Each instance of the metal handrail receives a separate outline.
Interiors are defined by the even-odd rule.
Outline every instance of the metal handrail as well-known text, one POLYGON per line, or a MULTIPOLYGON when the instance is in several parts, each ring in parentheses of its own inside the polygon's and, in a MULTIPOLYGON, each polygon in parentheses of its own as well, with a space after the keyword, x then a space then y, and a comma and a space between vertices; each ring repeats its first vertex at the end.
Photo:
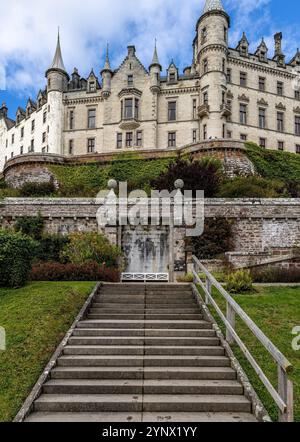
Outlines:
POLYGON ((207 305, 212 305, 215 309, 226 327, 226 338, 229 344, 237 343, 241 350, 272 397, 279 409, 281 422, 293 422, 293 383, 287 376, 293 369, 292 365, 288 360, 253 321, 213 276, 194 255, 193 262, 194 268, 193 270, 194 282, 199 283, 205 294, 205 301, 207 305), (236 313, 270 354, 278 366, 278 392, 273 386, 246 346, 238 335, 235 329, 235 319, 236 313), (226 301, 227 305, 227 312, 225 316, 213 298, 212 293, 212 287, 216 288, 226 301), (206 280, 205 284, 201 279, 199 275, 199 271, 204 273, 206 280))

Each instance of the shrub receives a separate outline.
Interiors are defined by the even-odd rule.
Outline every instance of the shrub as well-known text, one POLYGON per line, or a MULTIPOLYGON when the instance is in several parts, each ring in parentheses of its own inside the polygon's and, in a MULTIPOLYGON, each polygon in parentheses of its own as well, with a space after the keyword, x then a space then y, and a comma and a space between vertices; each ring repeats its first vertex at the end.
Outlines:
POLYGON ((280 196, 284 196, 286 192, 286 187, 284 183, 280 181, 272 180, 267 179, 256 176, 251 176, 247 177, 237 177, 227 181, 223 184, 221 189, 218 193, 218 197, 223 198, 276 198, 280 196))
POLYGON ((69 237, 69 242, 65 247, 62 253, 61 257, 74 264, 81 264, 90 261, 94 261, 101 265, 105 265, 108 267, 114 267, 118 265, 118 259, 122 254, 121 250, 119 247, 112 245, 104 235, 91 232, 92 233, 72 233, 69 237))
POLYGON ((38 216, 34 217, 24 217, 18 218, 15 224, 15 230, 20 232, 25 235, 27 235, 33 238, 34 239, 39 239, 41 238, 44 227, 44 221, 40 213, 38 216))
POLYGON ((42 197, 49 196, 55 193, 56 189, 54 184, 52 180, 47 183, 42 183, 28 182, 23 185, 20 190, 20 193, 22 197, 42 197))
POLYGON ((213 259, 218 257, 218 256, 230 251, 232 243, 232 226, 230 221, 224 218, 219 218, 215 219, 205 219, 204 233, 199 237, 193 237, 188 239, 187 241, 190 242, 194 250, 194 254, 200 259, 213 259))
POLYGON ((238 294, 253 291, 253 281, 251 276, 251 272, 248 270, 238 270, 227 275, 226 278, 226 288, 229 292, 238 294))
POLYGON ((180 283, 192 283, 194 279, 194 277, 192 273, 188 273, 186 274, 178 277, 177 280, 180 283))
POLYGON ((0 286, 16 288, 23 286, 27 280, 31 267, 32 262, 34 255, 36 244, 30 237, 22 235, 19 231, 15 233, 8 231, 0 230, 0 286))
POLYGON ((300 283, 300 268, 291 268, 287 269, 278 267, 268 267, 263 269, 252 269, 251 274, 254 281, 258 283, 300 283))
POLYGON ((219 190, 223 180, 222 165, 218 160, 208 157, 210 158, 204 158, 198 161, 190 161, 179 159, 169 165, 165 173, 162 173, 157 179, 153 180, 151 184, 153 188, 160 190, 167 190, 170 192, 174 190, 174 182, 179 179, 184 180, 184 189, 193 191, 202 190, 205 192, 205 197, 214 197, 219 190))
POLYGON ((105 266, 101 266, 95 262, 87 262, 83 264, 73 264, 69 263, 65 264, 54 262, 49 262, 45 263, 40 263, 33 266, 30 275, 30 280, 35 281, 91 281, 114 282, 120 282, 120 274, 117 268, 108 268, 105 266))
POLYGON ((39 243, 36 251, 35 260, 39 262, 60 262, 63 249, 66 247, 69 242, 69 238, 67 236, 46 234, 39 239, 39 243))

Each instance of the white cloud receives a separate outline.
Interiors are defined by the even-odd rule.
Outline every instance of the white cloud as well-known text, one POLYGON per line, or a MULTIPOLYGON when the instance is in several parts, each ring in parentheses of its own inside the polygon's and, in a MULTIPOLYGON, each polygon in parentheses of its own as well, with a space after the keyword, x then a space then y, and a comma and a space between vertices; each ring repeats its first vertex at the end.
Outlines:
MULTIPOLYGON (((132 43, 136 45, 139 57, 146 67, 150 64, 153 51, 154 37, 158 38, 159 55, 165 69, 173 56, 180 66, 191 64, 192 52, 192 41, 194 37, 195 25, 203 8, 204 0, 187 0, 183 2, 176 0, 49 0, 9 0, 1 10, 0 45, 0 64, 4 65, 8 72, 7 87, 18 94, 33 93, 45 85, 44 73, 50 64, 55 50, 57 28, 59 24, 61 31, 62 48, 65 64, 70 72, 76 65, 82 75, 87 75, 92 67, 98 73, 103 65, 106 42, 110 42, 113 66, 117 67, 126 54, 126 45, 132 43)), ((240 37, 242 30, 246 30, 250 38, 257 44, 257 29, 269 29, 272 21, 269 15, 268 5, 271 0, 224 0, 224 6, 235 13, 230 36, 231 42, 235 44, 240 37), (260 17, 253 26, 251 13, 260 10, 260 17)), ((294 36, 291 30, 288 40, 289 44, 293 43, 294 36)))

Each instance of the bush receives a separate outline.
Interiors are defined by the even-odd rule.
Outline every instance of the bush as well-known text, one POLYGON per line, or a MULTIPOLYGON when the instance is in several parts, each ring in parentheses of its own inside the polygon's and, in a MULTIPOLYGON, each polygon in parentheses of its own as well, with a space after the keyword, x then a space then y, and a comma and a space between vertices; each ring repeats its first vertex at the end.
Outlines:
POLYGON ((221 189, 218 193, 218 198, 277 198, 281 196, 285 196, 286 192, 286 187, 284 183, 280 181, 272 180, 267 179, 256 176, 251 176, 247 177, 237 177, 233 179, 229 180, 223 184, 221 189))
POLYGON ((190 242, 193 248, 194 252, 198 259, 213 259, 218 257, 218 256, 230 251, 232 244, 232 226, 230 221, 225 218, 219 218, 215 219, 205 219, 204 233, 199 237, 193 237, 188 239, 187 241, 190 242))
POLYGON ((94 261, 101 265, 105 265, 108 267, 116 267, 118 264, 118 260, 122 253, 120 248, 111 244, 107 238, 104 235, 91 232, 92 233, 72 233, 69 237, 69 242, 65 247, 62 253, 61 257, 74 264, 81 264, 90 261, 94 261))
POLYGON ((251 276, 251 272, 248 270, 239 270, 231 273, 226 276, 226 289, 231 293, 239 294, 247 292, 253 291, 253 281, 251 276))
POLYGON ((287 269, 278 267, 269 267, 262 269, 252 269, 251 273, 253 280, 258 283, 300 283, 300 268, 291 268, 287 269))
POLYGON ((177 282, 182 283, 192 283, 194 281, 194 277, 192 273, 188 273, 182 276, 180 276, 177 278, 177 282))
POLYGON ((22 235, 20 232, 15 233, 8 231, 0 230, 0 286, 15 288, 23 286, 27 281, 35 251, 36 244, 30 237, 22 235))
POLYGON ((21 232, 22 234, 27 235, 37 240, 41 238, 44 227, 44 221, 41 215, 39 214, 38 216, 34 217, 24 217, 18 218, 15 224, 15 229, 17 232, 21 232))
POLYGON ((30 275, 30 280, 35 281, 91 281, 114 282, 120 282, 120 274, 117 268, 108 268, 105 266, 99 266, 99 264, 95 262, 87 262, 83 264, 73 264, 69 263, 65 264, 55 262, 40 263, 33 266, 30 275))
POLYGON ((20 193, 22 197, 41 197, 50 196, 55 193, 56 189, 54 184, 51 180, 47 183, 42 183, 28 182, 23 185, 20 190, 20 193))
POLYGON ((69 242, 69 238, 67 236, 46 234, 39 239, 39 243, 36 251, 35 260, 39 262, 60 262, 62 257, 61 258, 62 252, 69 242))
POLYGON ((219 190, 223 180, 222 165, 218 160, 208 157, 209 158, 204 158, 199 161, 188 161, 180 159, 169 165, 165 173, 163 173, 156 179, 151 182, 152 188, 160 190, 167 190, 170 192, 174 190, 174 182, 179 179, 184 180, 184 190, 191 190, 194 192, 198 190, 203 190, 207 198, 215 196, 219 190))

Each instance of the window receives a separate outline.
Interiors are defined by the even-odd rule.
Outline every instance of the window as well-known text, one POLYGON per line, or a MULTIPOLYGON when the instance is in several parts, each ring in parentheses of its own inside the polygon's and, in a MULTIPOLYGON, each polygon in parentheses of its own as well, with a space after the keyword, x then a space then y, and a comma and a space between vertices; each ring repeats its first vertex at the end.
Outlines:
POLYGON ((34 152, 34 139, 32 139, 31 142, 30 149, 29 147, 29 152, 34 152))
POLYGON ((278 141, 278 150, 279 150, 283 151, 284 149, 284 142, 282 141, 278 141))
POLYGON ((24 137, 24 127, 22 127, 20 131, 20 134, 22 140, 24 137))
POLYGON ((125 99, 125 108, 124 117, 125 119, 129 119, 133 118, 133 99, 131 98, 129 99, 125 99))
POLYGON ((74 128, 74 112, 72 109, 69 114, 69 126, 70 130, 73 130, 74 128))
POLYGON ((222 72, 225 73, 226 65, 225 59, 223 59, 222 62, 222 72))
POLYGON ((225 102, 225 91, 222 91, 222 103, 224 106, 225 102))
POLYGON ((230 139, 232 138, 232 131, 227 131, 227 138, 230 139))
POLYGON ((261 92, 265 92, 265 87, 266 79, 263 77, 259 77, 259 89, 261 92))
POLYGON ((13 158, 14 154, 15 153, 11 152, 11 158, 13 158))
POLYGON ((139 117, 139 100, 137 99, 135 99, 135 118, 138 119, 139 117))
POLYGON ((168 147, 176 147, 176 132, 169 132, 168 135, 168 147))
POLYGON ((240 72, 240 86, 245 87, 247 86, 247 73, 243 72, 240 72))
POLYGON ((283 91, 284 93, 283 86, 283 82, 277 82, 277 95, 282 96, 283 96, 283 91))
POLYGON ((46 110, 43 114, 43 124, 45 124, 47 119, 47 114, 46 110))
POLYGON ((94 138, 90 138, 89 140, 88 138, 87 151, 88 153, 92 153, 95 152, 95 140, 94 138))
POLYGON ((208 105, 208 92, 204 92, 203 95, 203 104, 208 105))
POLYGON ((175 102, 171 101, 173 102, 168 102, 168 121, 176 121, 176 102, 175 102))
POLYGON ((205 26, 202 30, 201 39, 201 44, 204 44, 206 42, 207 38, 207 29, 205 26))
POLYGON ((193 99, 193 119, 196 119, 197 117, 197 100, 195 99, 193 99))
POLYGON ((229 67, 226 72, 227 72, 226 76, 227 78, 227 82, 230 83, 231 83, 232 79, 232 71, 229 67))
POLYGON ((96 90, 96 83, 95 81, 91 81, 89 84, 89 92, 95 92, 96 90))
POLYGON ((208 61, 209 60, 205 59, 203 61, 203 72, 204 74, 208 72, 208 61))
POLYGON ((266 148, 266 139, 265 138, 261 138, 260 137, 259 142, 260 147, 265 148, 266 148))
POLYGON ((296 90, 295 93, 295 99, 300 101, 300 90, 296 90))
POLYGON ((263 108, 259 108, 259 128, 261 129, 265 129, 266 127, 266 110, 263 108))
POLYGON ((228 28, 224 27, 224 41, 227 42, 227 29, 228 28))
POLYGON ((247 123, 247 105, 243 104, 240 104, 240 124, 242 124, 246 125, 247 123))
POLYGON ((46 133, 45 131, 42 135, 42 143, 45 143, 46 141, 46 133))
POLYGON ((300 116, 295 116, 295 133, 296 135, 300 135, 300 116))
POLYGON ((192 135, 193 139, 193 143, 196 143, 197 141, 197 130, 193 130, 192 134, 193 136, 192 135))
POLYGON ((12 138, 12 144, 14 144, 15 139, 15 135, 13 133, 12 138))
POLYGON ((207 138, 207 125, 204 125, 203 128, 203 139, 206 140, 207 138))
POLYGON ((35 120, 32 120, 31 125, 31 131, 33 132, 35 129, 35 120))
POLYGON ((120 149, 122 148, 122 133, 117 133, 117 148, 120 149))
POLYGON ((97 127, 96 126, 96 110, 94 109, 89 109, 88 112, 88 127, 89 129, 97 127))
POLYGON ((176 76, 175 72, 171 73, 169 75, 169 82, 175 82, 176 80, 176 76))
POLYGON ((296 153, 299 154, 300 154, 300 145, 296 145, 296 153))
POLYGON ((6 149, 8 146, 8 140, 6 138, 6 149))
POLYGON ((73 140, 69 140, 69 155, 73 155, 73 150, 74 152, 73 146, 74 148, 74 142, 73 140))
POLYGON ((133 133, 131 132, 127 132, 126 135, 126 147, 132 147, 133 143, 133 133))
POLYGON ((247 141, 247 135, 245 134, 241 134, 240 137, 241 140, 243 141, 247 141))
POLYGON ((142 131, 137 131, 136 136, 136 145, 137 147, 141 147, 143 143, 142 144, 143 139, 142 141, 142 135, 143 135, 142 131))
POLYGON ((282 112, 278 112, 277 115, 277 131, 282 132, 284 132, 284 114, 282 112))
POLYGON ((20 155, 23 155, 24 149, 22 145, 20 148, 20 155))
POLYGON ((128 75, 127 79, 127 83, 129 87, 132 87, 133 85, 133 75, 131 74, 132 75, 128 75))

